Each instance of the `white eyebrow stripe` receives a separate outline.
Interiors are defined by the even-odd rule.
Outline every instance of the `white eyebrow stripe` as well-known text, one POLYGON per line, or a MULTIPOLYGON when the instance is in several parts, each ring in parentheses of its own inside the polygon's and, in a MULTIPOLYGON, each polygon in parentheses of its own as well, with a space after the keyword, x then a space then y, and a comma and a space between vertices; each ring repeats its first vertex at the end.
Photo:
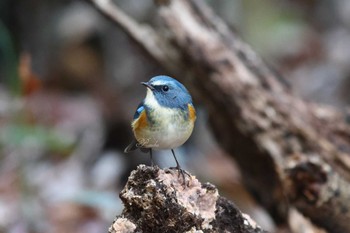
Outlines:
POLYGON ((167 83, 161 80, 156 80, 158 81, 152 82, 152 85, 157 86, 163 85, 167 83))

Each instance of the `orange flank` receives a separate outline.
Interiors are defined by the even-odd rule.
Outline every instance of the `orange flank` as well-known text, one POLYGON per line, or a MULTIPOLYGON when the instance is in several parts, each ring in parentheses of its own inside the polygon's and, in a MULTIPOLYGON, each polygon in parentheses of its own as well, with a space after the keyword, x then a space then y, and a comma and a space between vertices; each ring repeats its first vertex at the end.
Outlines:
POLYGON ((146 126, 147 128, 148 121, 147 123, 147 118, 146 111, 142 111, 139 117, 133 121, 132 126, 135 132, 137 132, 145 128, 146 126))
POLYGON ((196 112, 194 107, 190 104, 188 104, 189 116, 190 119, 193 123, 196 119, 196 112))

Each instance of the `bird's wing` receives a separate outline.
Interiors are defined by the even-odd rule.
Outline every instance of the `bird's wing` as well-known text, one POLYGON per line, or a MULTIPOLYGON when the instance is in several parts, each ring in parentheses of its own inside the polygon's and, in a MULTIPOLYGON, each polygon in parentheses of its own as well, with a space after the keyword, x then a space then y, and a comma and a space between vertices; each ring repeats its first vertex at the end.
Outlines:
MULTIPOLYGON (((138 106, 136 111, 134 115, 132 126, 133 126, 133 130, 141 126, 140 124, 142 123, 143 126, 143 123, 138 121, 141 119, 139 118, 145 118, 144 113, 145 115, 145 108, 143 104, 143 102, 141 102, 138 106)), ((134 137, 132 141, 126 148, 125 147, 124 153, 127 153, 135 150, 139 148, 141 151, 146 152, 149 150, 146 148, 141 148, 141 147, 138 143, 138 142, 134 137), (144 151, 145 150, 147 151, 144 151)))
POLYGON ((140 116, 143 111, 145 111, 144 102, 142 101, 138 106, 134 115, 133 119, 135 120, 140 116))

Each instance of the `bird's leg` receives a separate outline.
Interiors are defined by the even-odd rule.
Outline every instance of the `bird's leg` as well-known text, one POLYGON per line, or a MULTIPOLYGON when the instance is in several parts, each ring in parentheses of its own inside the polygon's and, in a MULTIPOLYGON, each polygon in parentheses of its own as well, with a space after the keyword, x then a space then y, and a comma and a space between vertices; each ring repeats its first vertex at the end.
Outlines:
MULTIPOLYGON (((176 169, 180 172, 178 173, 180 177, 180 173, 181 174, 185 185, 186 182, 185 177, 185 174, 189 176, 191 178, 192 178, 190 174, 181 168, 179 163, 176 157, 173 149, 171 149, 171 151, 176 162, 177 166, 174 168, 176 169)), ((187 186, 189 184, 188 182, 187 186)))
POLYGON ((173 149, 171 149, 171 151, 175 160, 177 165, 176 168, 176 169, 181 170, 180 164, 179 163, 176 157, 173 149))
POLYGON ((151 162, 151 166, 154 167, 154 163, 153 159, 152 148, 149 148, 150 158, 151 162))

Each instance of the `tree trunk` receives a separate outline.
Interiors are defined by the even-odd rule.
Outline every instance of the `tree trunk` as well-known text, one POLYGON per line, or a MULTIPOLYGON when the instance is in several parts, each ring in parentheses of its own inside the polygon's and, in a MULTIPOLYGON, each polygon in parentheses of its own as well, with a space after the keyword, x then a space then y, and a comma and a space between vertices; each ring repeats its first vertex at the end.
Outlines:
POLYGON ((277 223, 286 223, 290 207, 294 206, 316 224, 332 232, 339 233, 350 232, 350 215, 349 211, 350 195, 349 185, 350 173, 350 128, 347 122, 347 115, 325 106, 308 103, 293 95, 289 87, 277 73, 272 71, 257 55, 253 50, 239 39, 237 35, 200 0, 179 0, 157 1, 160 19, 163 23, 163 27, 159 29, 146 25, 140 25, 108 1, 90 0, 101 12, 116 23, 155 60, 178 79, 185 83, 205 107, 208 112, 210 125, 218 143, 237 161, 243 174, 244 183, 255 197, 269 212, 277 223))

